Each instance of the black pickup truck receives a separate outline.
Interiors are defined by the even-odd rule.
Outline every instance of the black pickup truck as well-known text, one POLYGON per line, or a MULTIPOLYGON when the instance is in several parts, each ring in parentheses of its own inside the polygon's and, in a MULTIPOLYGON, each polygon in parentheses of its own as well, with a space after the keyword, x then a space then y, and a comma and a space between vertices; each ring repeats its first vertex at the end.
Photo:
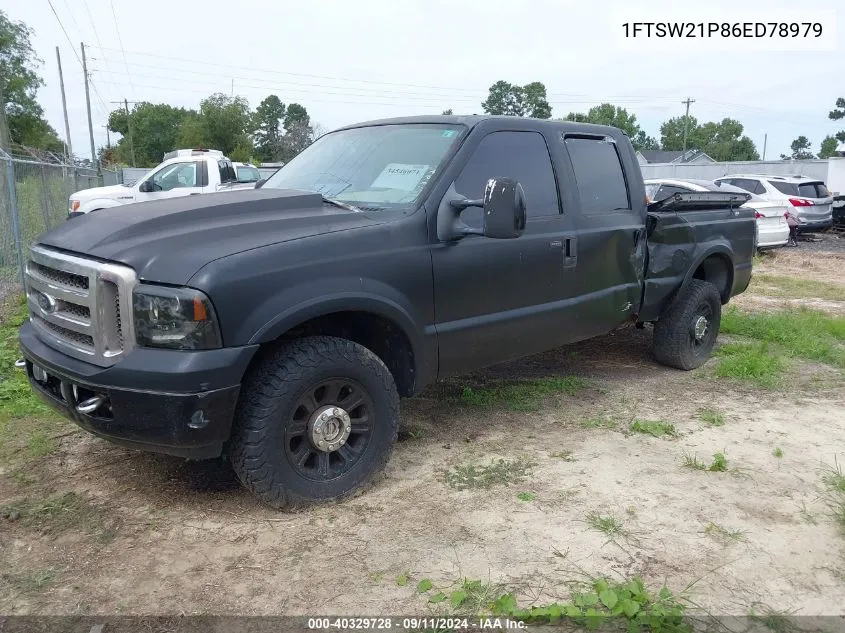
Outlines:
POLYGON ((35 391, 88 431, 123 445, 196 459, 227 455, 244 486, 275 507, 339 498, 359 487, 384 466, 397 435, 400 396, 412 396, 437 379, 532 354, 608 332, 628 322, 654 324, 653 355, 660 362, 686 371, 705 363, 716 341, 722 306, 749 285, 756 239, 755 219, 743 193, 680 194, 647 208, 642 176, 628 137, 612 127, 508 117, 440 116, 383 120, 346 127, 325 135, 255 189, 134 204, 90 214, 44 234, 31 248, 25 276, 31 316, 19 332, 24 366, 35 391))

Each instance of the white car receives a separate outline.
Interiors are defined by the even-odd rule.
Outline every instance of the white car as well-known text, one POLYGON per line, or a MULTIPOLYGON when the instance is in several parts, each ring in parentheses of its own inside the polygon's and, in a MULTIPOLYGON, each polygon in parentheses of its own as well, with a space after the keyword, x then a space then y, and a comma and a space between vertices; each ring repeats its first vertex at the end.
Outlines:
POLYGON ((256 183, 262 177, 257 167, 249 163, 239 162, 232 162, 235 169, 238 183, 256 183))
POLYGON ((163 162, 133 183, 85 189, 74 193, 68 199, 68 219, 93 211, 143 201, 235 190, 255 187, 253 182, 240 184, 232 162, 219 151, 203 149, 184 149, 166 153, 163 162))
POLYGON ((779 202, 794 207, 794 212, 800 220, 798 231, 826 229, 832 225, 832 209, 833 197, 823 181, 801 176, 777 176, 753 174, 736 174, 719 177, 715 182, 729 184, 754 194, 766 200, 779 202))
MULTIPOLYGON (((789 206, 784 203, 765 200, 751 193, 751 197, 743 206, 754 209, 757 226, 757 248, 761 250, 785 246, 788 242, 789 236, 789 229, 785 216, 789 206)), ((682 179, 646 179, 644 183, 649 202, 660 201, 676 193, 691 192, 720 191, 730 191, 750 193, 746 190, 723 183, 714 182, 705 180, 682 179)))

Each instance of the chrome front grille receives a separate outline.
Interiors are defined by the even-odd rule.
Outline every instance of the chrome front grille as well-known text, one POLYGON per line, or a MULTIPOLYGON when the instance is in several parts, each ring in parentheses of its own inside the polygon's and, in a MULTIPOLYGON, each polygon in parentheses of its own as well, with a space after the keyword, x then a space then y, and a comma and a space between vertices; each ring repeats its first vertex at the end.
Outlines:
POLYGON ((71 356, 101 366, 114 365, 134 345, 134 333, 131 329, 132 292, 137 281, 134 271, 129 267, 95 261, 39 246, 31 248, 26 270, 26 288, 31 321, 41 339, 47 344, 71 356))

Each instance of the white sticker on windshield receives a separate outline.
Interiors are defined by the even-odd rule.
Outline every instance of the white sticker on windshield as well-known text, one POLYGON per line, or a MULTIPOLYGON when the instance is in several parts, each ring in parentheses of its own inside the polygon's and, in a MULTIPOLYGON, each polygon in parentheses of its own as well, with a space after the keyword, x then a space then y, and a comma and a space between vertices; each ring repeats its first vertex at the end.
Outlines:
POLYGON ((429 165, 413 165, 407 164, 393 163, 387 165, 379 175, 373 182, 370 187, 374 189, 379 188, 393 189, 405 191, 412 191, 426 175, 429 169, 429 165))

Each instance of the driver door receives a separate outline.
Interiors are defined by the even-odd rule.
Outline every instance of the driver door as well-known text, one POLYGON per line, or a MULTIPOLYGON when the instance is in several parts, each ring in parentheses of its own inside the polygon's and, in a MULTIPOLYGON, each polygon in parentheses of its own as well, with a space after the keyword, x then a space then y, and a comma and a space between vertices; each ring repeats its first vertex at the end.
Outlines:
POLYGON ((203 193, 203 172, 204 162, 186 161, 171 164, 161 168, 143 182, 150 183, 147 187, 151 186, 152 191, 138 191, 136 197, 137 201, 145 201, 184 196, 203 193))

